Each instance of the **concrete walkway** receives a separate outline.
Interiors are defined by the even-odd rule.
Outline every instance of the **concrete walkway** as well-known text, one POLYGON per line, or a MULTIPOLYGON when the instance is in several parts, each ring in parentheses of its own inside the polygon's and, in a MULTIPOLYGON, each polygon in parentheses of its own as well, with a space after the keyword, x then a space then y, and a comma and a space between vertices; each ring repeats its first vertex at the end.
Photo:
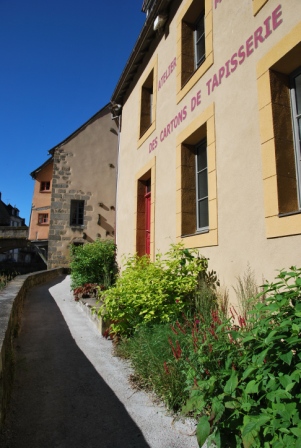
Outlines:
POLYGON ((70 290, 70 278, 61 276, 54 281, 32 289, 25 302, 21 331, 16 342, 16 368, 14 388, 8 420, 7 429, 0 440, 0 448, 173 448, 198 448, 196 438, 192 434, 195 428, 192 423, 174 422, 163 406, 154 404, 149 395, 132 390, 127 379, 131 371, 127 363, 111 355, 112 343, 101 336, 86 315, 73 299, 70 290))

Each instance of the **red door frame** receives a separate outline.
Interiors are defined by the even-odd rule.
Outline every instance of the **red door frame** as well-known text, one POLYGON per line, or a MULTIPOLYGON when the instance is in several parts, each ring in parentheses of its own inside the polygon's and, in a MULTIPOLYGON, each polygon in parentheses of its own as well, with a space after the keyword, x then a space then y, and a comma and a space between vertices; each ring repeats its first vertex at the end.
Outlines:
POLYGON ((144 194, 145 202, 145 253, 150 256, 150 242, 151 222, 151 199, 150 182, 145 188, 145 196, 144 194))

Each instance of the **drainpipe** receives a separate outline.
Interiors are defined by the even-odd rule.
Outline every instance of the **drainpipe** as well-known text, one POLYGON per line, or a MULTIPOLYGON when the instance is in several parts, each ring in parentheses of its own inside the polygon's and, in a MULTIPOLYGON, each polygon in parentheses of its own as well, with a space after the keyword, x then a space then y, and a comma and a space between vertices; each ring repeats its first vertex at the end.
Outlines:
POLYGON ((120 142, 121 122, 121 115, 119 115, 118 120, 118 135, 117 154, 117 160, 116 179, 116 196, 115 205, 116 209, 115 214, 115 243, 118 249, 117 241, 118 237, 117 226, 118 202, 117 201, 118 196, 119 178, 119 162, 120 142))
POLYGON ((117 156, 116 177, 116 183, 115 204, 115 237, 114 241, 116 246, 118 247, 118 235, 117 224, 118 208, 118 204, 117 200, 118 196, 119 178, 119 162, 120 144, 121 122, 122 110, 122 106, 118 104, 112 102, 111 105, 111 119, 114 120, 118 119, 118 133, 117 138, 118 136, 117 147, 117 156))

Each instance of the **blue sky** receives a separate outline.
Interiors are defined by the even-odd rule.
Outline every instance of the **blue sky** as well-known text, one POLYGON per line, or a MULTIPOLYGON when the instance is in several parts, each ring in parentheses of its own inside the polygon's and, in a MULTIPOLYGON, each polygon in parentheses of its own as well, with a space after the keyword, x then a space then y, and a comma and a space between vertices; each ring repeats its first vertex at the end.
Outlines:
POLYGON ((3 201, 19 207, 21 217, 25 218, 28 226, 34 185, 30 173, 48 159, 48 150, 63 140, 109 102, 110 98, 145 21, 145 14, 141 12, 142 0, 17 0, 0 0, 0 158, 1 162, 0 187, 3 201))

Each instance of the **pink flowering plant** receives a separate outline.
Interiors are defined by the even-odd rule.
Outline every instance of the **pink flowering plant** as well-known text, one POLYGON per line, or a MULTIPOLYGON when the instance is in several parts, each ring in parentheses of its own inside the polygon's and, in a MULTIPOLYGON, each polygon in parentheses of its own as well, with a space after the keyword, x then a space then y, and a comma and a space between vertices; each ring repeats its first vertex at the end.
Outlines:
MULTIPOLYGON (((236 317, 234 311, 230 319, 226 319, 216 311, 212 311, 212 320, 209 325, 197 317, 190 325, 190 345, 186 346, 186 352, 181 351, 182 368, 185 372, 186 380, 186 389, 189 393, 189 398, 182 411, 192 413, 200 419, 197 428, 197 436, 200 447, 207 441, 217 447, 272 448, 301 447, 301 345, 300 341, 301 321, 301 270, 293 267, 288 271, 281 271, 274 283, 264 285, 265 302, 258 302, 247 316, 236 317)), ((177 355, 181 352, 178 348, 177 355)))

